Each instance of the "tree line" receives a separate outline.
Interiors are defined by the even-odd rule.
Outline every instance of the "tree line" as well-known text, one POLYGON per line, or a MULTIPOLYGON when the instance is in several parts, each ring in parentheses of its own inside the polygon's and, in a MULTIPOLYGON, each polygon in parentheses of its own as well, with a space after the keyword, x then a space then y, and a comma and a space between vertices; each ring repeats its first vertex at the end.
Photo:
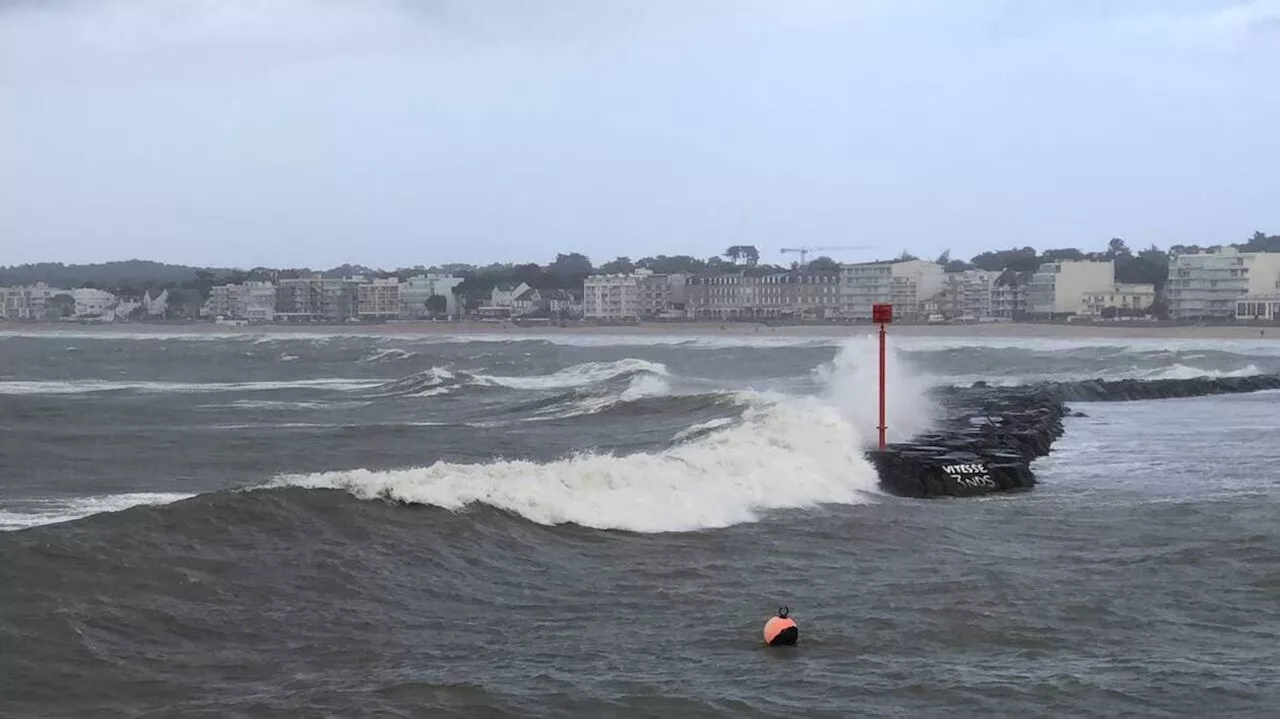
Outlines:
MULTIPOLYGON (((543 291, 580 290, 586 277, 596 273, 628 273, 643 268, 658 274, 684 273, 695 274, 738 272, 761 275, 797 269, 809 271, 838 271, 839 263, 827 256, 819 256, 801 266, 794 262, 787 266, 759 263, 760 251, 753 245, 731 245, 721 255, 700 258, 689 255, 660 255, 635 259, 622 255, 596 266, 587 255, 578 252, 560 253, 547 265, 498 263, 482 266, 462 264, 405 267, 391 270, 348 264, 324 270, 256 267, 251 269, 182 266, 141 260, 86 264, 41 263, 0 267, 0 286, 29 285, 39 282, 62 288, 90 287, 106 290, 122 297, 136 298, 169 289, 170 304, 179 306, 182 314, 189 315, 208 298, 212 285, 295 278, 364 276, 374 278, 407 277, 425 273, 444 273, 464 278, 453 292, 467 299, 485 296, 497 286, 515 286, 521 283, 543 291)), ((950 272, 979 269, 1027 277, 1043 262, 1059 260, 1114 260, 1117 282, 1155 285, 1158 292, 1164 288, 1170 255, 1228 246, 1251 252, 1280 252, 1280 236, 1256 232, 1245 242, 1214 246, 1174 245, 1165 251, 1154 245, 1134 253, 1122 238, 1112 238, 1102 250, 1087 251, 1076 248, 1037 250, 1031 246, 985 251, 966 260, 952 259, 948 250, 934 260, 950 272)), ((905 251, 894 259, 910 260, 919 258, 905 251)))

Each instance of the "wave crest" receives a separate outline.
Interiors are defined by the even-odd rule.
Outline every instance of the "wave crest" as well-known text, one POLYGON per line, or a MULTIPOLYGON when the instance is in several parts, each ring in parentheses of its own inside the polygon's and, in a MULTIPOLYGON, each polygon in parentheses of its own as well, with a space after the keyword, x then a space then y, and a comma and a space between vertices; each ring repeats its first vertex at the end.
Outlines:
POLYGON ((457 511, 475 503, 509 511, 542 525, 570 523, 593 528, 646 532, 667 532, 719 528, 758 519, 764 511, 832 503, 851 504, 863 502, 877 486, 876 472, 863 455, 857 433, 836 408, 814 399, 748 408, 741 424, 662 451, 619 456, 587 452, 555 462, 503 461, 485 464, 438 463, 422 468, 387 471, 360 470, 281 476, 268 485, 347 490, 357 497, 436 506, 457 511))

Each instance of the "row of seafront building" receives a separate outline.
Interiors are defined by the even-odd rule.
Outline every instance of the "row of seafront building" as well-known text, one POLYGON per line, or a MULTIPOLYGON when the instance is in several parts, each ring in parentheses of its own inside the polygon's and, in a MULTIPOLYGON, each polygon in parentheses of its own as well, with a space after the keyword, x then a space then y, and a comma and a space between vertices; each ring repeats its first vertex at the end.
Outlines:
MULTIPOLYGON (((996 272, 973 269, 947 273, 935 262, 909 260, 840 265, 840 270, 766 272, 753 268, 710 274, 656 274, 648 271, 588 276, 580 294, 564 290, 542 291, 524 284, 500 285, 479 302, 474 314, 488 318, 551 316, 604 320, 687 319, 870 320, 872 304, 890 302, 901 321, 996 321, 1137 316, 1147 311, 1157 299, 1154 285, 1116 283, 1113 261, 1048 261, 1033 272, 996 272)), ((439 274, 422 274, 405 279, 305 278, 214 286, 200 314, 205 317, 252 322, 339 322, 413 320, 468 314, 455 292, 463 278, 439 274)), ((1280 253, 1241 252, 1228 246, 1214 251, 1172 256, 1163 298, 1174 320, 1280 320, 1280 253)), ((63 290, 40 285, 0 288, 0 319, 35 320, 67 316, 72 303, 75 317, 109 321, 134 316, 163 316, 166 296, 162 290, 130 301, 90 288, 63 290), (59 302, 68 307, 53 312, 59 302)))
POLYGON ((640 270, 631 274, 593 275, 585 282, 583 308, 586 318, 637 319, 648 317, 728 320, 757 319, 858 321, 871 319, 873 304, 892 303, 898 321, 1009 321, 1040 317, 1105 316, 1116 310, 1135 315, 1150 307, 1155 299, 1155 286, 1117 284, 1112 261, 1046 263, 1036 272, 1019 273, 976 270, 945 272, 938 263, 916 260, 845 264, 837 271, 736 272, 701 275, 659 275, 640 270))
MULTIPOLYGON (((584 285, 583 314, 588 318, 615 319, 641 318, 870 320, 874 303, 893 303, 896 317, 906 321, 999 321, 1082 318, 1136 317, 1145 313, 1157 300, 1155 285, 1116 282, 1114 261, 1055 261, 1042 263, 1034 272, 998 272, 972 269, 949 273, 935 262, 911 260, 844 264, 838 271, 754 273, 749 270, 703 275, 635 273, 590 276, 584 285)), ((1174 320, 1280 320, 1280 253, 1243 252, 1227 247, 1213 251, 1172 256, 1164 299, 1174 320)))

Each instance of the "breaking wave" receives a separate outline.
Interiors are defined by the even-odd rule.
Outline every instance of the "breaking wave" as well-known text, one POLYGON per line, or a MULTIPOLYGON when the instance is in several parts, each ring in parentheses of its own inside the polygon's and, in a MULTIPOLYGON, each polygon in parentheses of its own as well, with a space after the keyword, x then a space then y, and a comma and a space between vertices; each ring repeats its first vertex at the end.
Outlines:
MULTIPOLYGON (((436 506, 457 511, 474 504, 488 505, 545 525, 569 523, 588 527, 639 532, 671 532, 718 528, 759 519, 771 510, 867 502, 877 490, 877 474, 863 454, 875 428, 875 384, 866 384, 866 376, 875 377, 875 345, 867 340, 848 341, 831 364, 820 369, 829 389, 823 397, 802 397, 739 393, 751 400, 740 419, 691 426, 677 444, 661 450, 624 455, 584 452, 550 462, 505 461, 477 464, 438 462, 427 467, 381 471, 359 470, 279 476, 268 485, 344 490, 360 498, 436 506)), ((894 434, 906 436, 926 424, 928 382, 916 378, 895 353, 890 374, 894 434)), ((557 373, 560 382, 586 383, 616 371, 629 382, 658 380, 657 367, 642 368, 634 360, 589 367, 581 366, 557 373)))

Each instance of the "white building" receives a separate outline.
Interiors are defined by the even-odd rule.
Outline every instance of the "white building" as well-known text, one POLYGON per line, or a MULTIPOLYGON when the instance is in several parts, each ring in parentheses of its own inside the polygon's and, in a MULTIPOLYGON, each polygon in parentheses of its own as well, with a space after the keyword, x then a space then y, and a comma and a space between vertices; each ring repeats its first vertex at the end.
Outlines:
POLYGON ((11 320, 45 320, 48 303, 54 295, 60 292, 55 288, 51 288, 41 282, 30 286, 0 287, 0 317, 11 320))
POLYGON ((141 304, 145 313, 151 316, 164 316, 167 311, 169 296, 168 289, 164 289, 157 292, 153 289, 145 292, 141 299, 141 304))
POLYGON ((119 301, 113 293, 98 289, 86 288, 79 288, 71 291, 70 293, 75 302, 75 316, 80 317, 97 317, 110 316, 114 318, 113 308, 119 301))
POLYGON ((1280 253, 1241 252, 1232 247, 1223 247, 1215 251, 1177 256, 1171 259, 1166 291, 1171 316, 1175 319, 1230 318, 1239 316, 1240 303, 1251 297, 1266 298, 1280 293, 1280 253))
POLYGON ((243 318, 252 322, 274 322, 277 297, 276 285, 268 281, 249 281, 241 284, 240 297, 241 309, 243 318))
POLYGON ((458 316, 459 312, 458 300, 454 293, 454 289, 463 282, 463 278, 443 274, 429 273, 410 277, 400 284, 401 319, 423 319, 431 316, 431 312, 427 309, 427 300, 434 295, 444 296, 446 304, 445 313, 450 316, 458 316))
POLYGON ((205 302, 204 313, 215 318, 240 318, 240 285, 232 284, 211 286, 209 298, 205 302))
POLYGON ((1104 294, 1115 288, 1114 261, 1064 261, 1043 262, 1032 277, 1027 289, 1027 312, 1032 315, 1046 317, 1062 315, 1073 315, 1079 311, 1082 297, 1085 293, 1097 293, 1104 294))
POLYGON ((841 265, 841 310, 846 317, 858 319, 871 319, 873 304, 890 303, 894 305, 895 319, 919 319, 922 304, 933 299, 942 289, 945 280, 943 267, 935 262, 919 260, 904 260, 841 265))
POLYGON ((232 284, 213 286, 205 306, 205 314, 217 318, 243 319, 255 322, 270 322, 274 320, 276 312, 277 292, 275 283, 267 281, 249 281, 239 284, 232 284))
POLYGON ((1086 291, 1081 295, 1078 315, 1090 317, 1101 317, 1107 315, 1113 315, 1122 317, 1139 315, 1153 306, 1156 297, 1155 286, 1151 284, 1140 284, 1118 283, 1104 291, 1086 291))
POLYGON ((939 312, 947 319, 959 319, 971 321, 992 317, 993 285, 1002 273, 977 269, 970 269, 945 274, 943 287, 936 300, 939 312))
POLYGON ((371 282, 360 284, 357 289, 358 313, 361 320, 390 320, 400 318, 402 314, 401 283, 397 277, 375 279, 371 282))
POLYGON ((583 311, 584 317, 590 319, 639 319, 641 312, 641 294, 640 290, 641 278, 653 273, 642 269, 634 273, 620 274, 598 274, 589 276, 584 280, 583 311))

